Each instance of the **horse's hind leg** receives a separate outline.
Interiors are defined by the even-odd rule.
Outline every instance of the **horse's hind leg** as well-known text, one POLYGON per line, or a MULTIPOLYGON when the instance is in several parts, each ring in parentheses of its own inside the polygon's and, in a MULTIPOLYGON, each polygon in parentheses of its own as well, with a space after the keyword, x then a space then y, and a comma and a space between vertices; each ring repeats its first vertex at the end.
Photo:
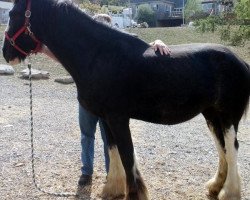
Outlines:
POLYGON ((237 200, 241 199, 240 177, 238 173, 237 160, 237 152, 238 148, 237 133, 235 129, 235 127, 231 126, 230 128, 226 129, 224 134, 225 146, 225 155, 228 166, 228 168, 227 177, 223 187, 218 196, 218 200, 237 200))
POLYGON ((203 113, 207 121, 208 126, 211 132, 215 142, 219 157, 218 169, 213 178, 206 183, 206 186, 208 190, 208 195, 210 196, 217 197, 225 182, 227 174, 227 165, 224 148, 225 144, 224 140, 223 131, 220 122, 219 118, 211 112, 205 112, 207 113, 203 113))
POLYGON ((138 169, 136 164, 133 145, 131 136, 129 128, 129 119, 113 119, 108 121, 108 124, 111 130, 117 144, 118 149, 124 169, 125 169, 126 177, 126 200, 148 200, 148 193, 146 187, 138 169))
POLYGON ((218 195, 219 200, 240 200, 240 179, 238 174, 237 163, 237 154, 238 144, 236 136, 236 131, 232 125, 224 120, 219 114, 214 112, 210 110, 203 113, 207 121, 208 126, 211 131, 215 141, 219 156, 219 164, 218 169, 214 177, 209 181, 208 181, 206 185, 208 189, 209 195, 216 197, 218 195))

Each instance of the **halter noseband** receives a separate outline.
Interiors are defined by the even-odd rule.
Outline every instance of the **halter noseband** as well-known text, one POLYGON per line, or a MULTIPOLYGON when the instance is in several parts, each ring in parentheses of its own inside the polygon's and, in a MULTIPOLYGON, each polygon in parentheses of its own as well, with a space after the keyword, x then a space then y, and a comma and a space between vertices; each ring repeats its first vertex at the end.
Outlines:
POLYGON ((27 0, 27 7, 25 13, 25 22, 23 26, 15 33, 13 37, 10 37, 7 32, 6 30, 5 35, 6 38, 14 48, 24 55, 27 56, 28 56, 33 53, 37 53, 41 48, 42 44, 34 35, 30 28, 31 24, 30 26, 31 7, 31 0, 27 0), (30 52, 26 52, 19 47, 19 46, 15 44, 16 39, 24 32, 26 34, 28 34, 36 44, 36 45, 35 49, 31 50, 30 52))

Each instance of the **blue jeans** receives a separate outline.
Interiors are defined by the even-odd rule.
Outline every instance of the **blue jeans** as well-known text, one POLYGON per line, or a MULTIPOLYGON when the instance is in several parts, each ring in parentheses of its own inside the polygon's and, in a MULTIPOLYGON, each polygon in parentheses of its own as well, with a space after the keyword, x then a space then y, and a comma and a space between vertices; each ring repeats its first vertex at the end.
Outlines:
POLYGON ((105 164, 106 172, 108 172, 109 168, 109 160, 107 142, 102 120, 98 117, 90 113, 84 108, 80 105, 79 106, 79 122, 81 134, 81 143, 82 153, 81 151, 82 169, 81 167, 82 174, 88 175, 92 175, 93 173, 94 153, 94 146, 96 127, 98 120, 101 132, 102 139, 104 143, 104 148, 105 164))

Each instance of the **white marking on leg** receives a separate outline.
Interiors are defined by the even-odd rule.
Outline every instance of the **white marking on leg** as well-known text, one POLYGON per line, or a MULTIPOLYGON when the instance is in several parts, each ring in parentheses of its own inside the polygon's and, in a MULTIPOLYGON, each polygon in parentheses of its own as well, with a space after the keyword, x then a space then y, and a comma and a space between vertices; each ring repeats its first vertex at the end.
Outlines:
POLYGON ((137 173, 137 163, 135 155, 135 152, 133 155, 134 162, 132 170, 133 176, 134 174, 134 180, 136 183, 136 179, 140 177, 139 176, 137 173))
POLYGON ((225 153, 218 139, 215 134, 213 127, 209 127, 209 128, 212 133, 218 153, 219 157, 218 169, 217 170, 214 177, 206 183, 206 186, 208 190, 209 194, 209 196, 213 196, 217 197, 217 196, 222 188, 226 179, 227 175, 227 164, 225 156, 225 153))
POLYGON ((109 166, 109 172, 107 178, 107 182, 103 189, 102 196, 105 198, 110 197, 108 198, 113 198, 126 195, 125 194, 126 186, 126 177, 125 173, 121 160, 118 150, 116 146, 115 146, 110 149, 109 150, 110 163, 109 166))
POLYGON ((226 180, 222 189, 218 196, 219 200, 239 200, 241 199, 241 195, 240 178, 238 173, 237 160, 237 150, 235 147, 235 145, 236 133, 233 127, 232 127, 227 131, 226 132, 224 138, 225 139, 226 159, 226 160, 228 164, 228 171, 226 180))
POLYGON ((132 171, 134 178, 134 182, 138 184, 139 184, 138 191, 138 200, 147 200, 149 199, 148 194, 148 192, 144 182, 138 170, 136 158, 135 153, 133 155, 134 164, 133 165, 132 171))

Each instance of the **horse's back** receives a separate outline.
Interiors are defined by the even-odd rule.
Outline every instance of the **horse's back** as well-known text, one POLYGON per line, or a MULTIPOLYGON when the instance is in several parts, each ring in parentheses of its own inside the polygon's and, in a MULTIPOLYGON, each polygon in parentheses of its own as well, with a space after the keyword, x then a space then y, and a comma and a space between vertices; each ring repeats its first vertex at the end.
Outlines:
MULTIPOLYGON (((116 55, 111 59, 106 59, 100 66, 96 65, 95 76, 91 76, 91 82, 95 83, 93 88, 89 89, 90 96, 88 104, 92 104, 92 110, 97 110, 97 115, 101 109, 103 113, 119 113, 130 117, 158 123, 173 124, 188 120, 200 113, 207 108, 213 106, 217 103, 222 103, 231 96, 239 96, 238 88, 244 86, 244 80, 240 80, 244 73, 244 67, 241 60, 236 57, 229 49, 221 45, 209 44, 198 44, 176 45, 170 46, 172 53, 169 55, 162 56, 151 48, 143 45, 139 54, 135 46, 133 50, 128 43, 120 46, 126 49, 130 48, 127 54, 121 53, 122 49, 118 50, 116 55), (98 99, 102 103, 98 106, 91 103, 94 99, 98 99)), ((112 54, 108 51, 100 56, 106 55, 107 57, 112 54)), ((232 106, 230 101, 226 107, 232 106)))
MULTIPOLYGON (((152 49, 147 50, 143 55, 142 60, 136 61, 130 66, 124 67, 124 78, 120 79, 120 88, 125 94, 123 98, 126 102, 131 111, 131 115, 135 118, 144 118, 144 120, 162 123, 166 123, 170 124, 188 120, 200 113, 208 107, 216 106, 215 103, 224 103, 226 99, 232 99, 231 96, 239 96, 239 87, 244 89, 246 82, 243 63, 227 48, 221 45, 211 44, 189 44, 185 45, 180 45, 170 46, 172 53, 168 56, 157 55, 152 49)), ((229 101, 226 106, 228 108, 232 105, 233 101, 229 101)), ((235 99, 235 104, 238 102, 235 99)))

